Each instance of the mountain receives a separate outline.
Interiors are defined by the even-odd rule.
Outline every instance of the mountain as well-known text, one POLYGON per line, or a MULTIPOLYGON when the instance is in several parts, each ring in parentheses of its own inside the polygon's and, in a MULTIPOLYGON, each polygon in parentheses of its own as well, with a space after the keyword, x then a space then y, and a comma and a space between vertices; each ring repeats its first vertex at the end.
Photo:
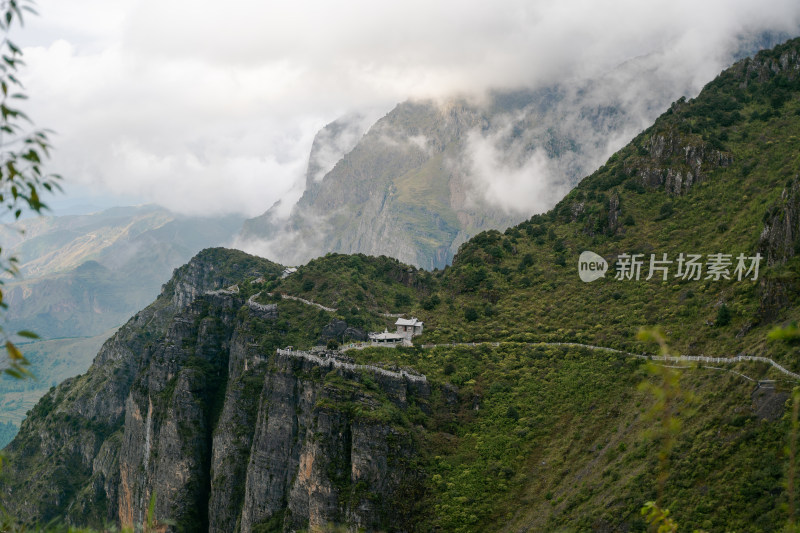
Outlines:
POLYGON ((482 118, 474 109, 460 102, 444 109, 432 103, 408 103, 400 105, 374 125, 320 181, 315 156, 335 134, 329 132, 346 129, 346 123, 335 122, 323 129, 314 141, 304 194, 293 209, 288 221, 281 221, 273 210, 245 223, 240 243, 257 242, 262 247, 261 254, 291 264, 300 264, 326 251, 391 255, 405 261, 430 267, 442 266, 449 260, 460 242, 452 245, 458 239, 463 242, 466 230, 474 232, 489 227, 509 225, 515 218, 483 205, 469 205, 463 176, 449 166, 448 159, 459 151, 459 139, 480 122, 482 118))
MULTIPOLYGON (((27 412, 50 387, 87 369, 103 342, 134 313, 153 300, 175 269, 205 247, 229 243, 241 226, 241 217, 196 218, 180 216, 155 206, 114 208, 88 215, 31 218, 0 229, 4 252, 19 259, 19 277, 4 279, 3 300, 10 305, 6 313, 6 331, 34 330, 43 341, 21 345, 38 379, 29 381, 3 380, 0 384, 0 403, 3 407, 0 423, 19 424, 27 412)), ((0 442, 4 446, 10 439, 0 442)))
POLYGON ((800 370, 795 340, 768 340, 769 331, 800 319, 800 161, 796 158, 800 125, 800 40, 793 40, 726 69, 693 100, 681 99, 548 211, 504 231, 484 231, 462 245, 449 268, 431 273, 386 257, 332 254, 312 260, 285 277, 282 266, 234 250, 206 249, 177 271, 155 302, 134 316, 105 344, 87 373, 65 381, 42 398, 5 451, 8 460, 0 487, 2 505, 23 521, 40 523, 59 516, 73 523, 141 523, 152 496, 157 516, 174 520, 173 531, 283 531, 345 529, 400 531, 648 530, 641 506, 656 499, 682 529, 715 531, 780 530, 787 522, 789 455, 785 452, 791 421, 785 405, 800 370), (423 319, 426 331, 408 348, 312 352, 312 347, 333 338, 345 343, 393 324, 397 312, 423 319), (728 358, 696 365, 644 359, 660 347, 635 335, 640 326, 657 326, 665 333, 670 353, 728 358), (579 258, 584 251, 594 251, 592 265, 610 264, 607 274, 588 283, 581 280, 579 258), (738 254, 750 266, 760 256, 759 271, 736 271, 738 254), (628 275, 625 265, 642 258, 641 276, 628 275), (691 259, 703 269, 700 277, 685 276, 691 259))
MULTIPOLYGON (((663 54, 655 53, 632 59, 599 76, 565 82, 535 90, 493 91, 482 101, 453 98, 447 101, 408 101, 400 104, 370 127, 364 116, 347 116, 321 129, 312 144, 304 193, 294 207, 279 204, 245 224, 236 247, 289 264, 300 264, 328 252, 391 256, 427 270, 447 266, 462 243, 484 230, 505 228, 551 208, 576 184, 648 125, 673 101, 696 91, 692 77, 665 63, 663 54)), ((784 40, 768 34, 751 40, 742 40, 733 56, 745 56, 784 40)))
POLYGON ((111 209, 90 215, 35 218, 19 222, 12 227, 4 227, 0 233, 9 254, 19 258, 20 277, 7 280, 3 298, 9 305, 7 329, 30 329, 47 339, 63 337, 94 336, 123 323, 129 316, 152 300, 176 267, 184 263, 202 248, 227 243, 239 229, 242 221, 240 217, 205 218, 180 216, 155 206, 142 206, 111 209))

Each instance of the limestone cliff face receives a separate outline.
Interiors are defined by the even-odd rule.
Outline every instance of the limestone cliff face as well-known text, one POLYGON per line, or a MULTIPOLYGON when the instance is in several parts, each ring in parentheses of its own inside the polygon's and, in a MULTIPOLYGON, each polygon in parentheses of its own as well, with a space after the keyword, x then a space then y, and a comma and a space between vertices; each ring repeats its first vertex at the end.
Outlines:
MULTIPOLYGON (((759 240, 758 251, 762 257, 762 268, 772 267, 776 272, 780 272, 780 267, 795 256, 800 248, 800 183, 796 175, 786 186, 778 203, 764 215, 764 226, 759 240)), ((762 275, 759 283, 760 301, 760 315, 765 318, 772 318, 789 303, 789 290, 796 290, 792 276, 783 276, 779 275, 767 276, 762 275)))
POLYGON ((262 391, 247 471, 241 517, 241 531, 250 532, 255 524, 282 516, 285 529, 319 528, 329 524, 343 524, 372 531, 412 524, 413 517, 402 514, 402 492, 420 481, 418 473, 409 468, 415 452, 415 444, 407 431, 396 427, 376 414, 386 399, 399 410, 408 407, 408 395, 424 398, 428 393, 427 388, 376 375, 377 389, 371 390, 347 385, 360 382, 358 374, 347 371, 337 371, 336 380, 305 378, 329 370, 305 359, 280 356, 275 362, 275 371, 267 374, 262 391))
MULTIPOLYGON (((698 182, 704 179, 709 172, 720 167, 728 167, 734 159, 730 153, 715 148, 696 136, 671 129, 652 135, 646 147, 647 156, 640 158, 624 170, 629 174, 637 176, 642 184, 654 188, 663 188, 668 194, 677 196, 685 194, 698 182)), ((679 102, 674 105, 679 107, 683 103, 679 102)))
POLYGON ((400 413, 411 404, 425 406, 429 392, 427 384, 388 373, 351 369, 332 360, 277 354, 274 348, 265 348, 263 337, 281 317, 281 307, 251 305, 242 295, 221 289, 245 278, 279 276, 283 267, 238 252, 214 250, 178 270, 157 301, 132 319, 104 347, 88 372, 53 389, 36 407, 7 451, 11 457, 10 479, 2 484, 2 500, 16 515, 40 523, 57 515, 77 524, 117 522, 127 527, 144 521, 151 496, 156 495, 156 516, 173 520, 175 531, 247 532, 266 527, 289 531, 335 523, 368 530, 395 530, 413 522, 403 495, 419 490, 420 474, 413 468, 416 448, 412 429, 400 422, 400 413))

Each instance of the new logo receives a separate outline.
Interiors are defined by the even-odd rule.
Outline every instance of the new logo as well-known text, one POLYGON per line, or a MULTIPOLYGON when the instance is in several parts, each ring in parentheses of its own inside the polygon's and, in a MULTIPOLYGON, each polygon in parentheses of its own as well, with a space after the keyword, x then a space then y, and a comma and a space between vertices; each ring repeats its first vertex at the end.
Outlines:
POLYGON ((585 251, 580 254, 578 263, 580 279, 585 282, 591 282, 602 277, 604 277, 608 269, 608 263, 602 256, 590 251, 585 251))

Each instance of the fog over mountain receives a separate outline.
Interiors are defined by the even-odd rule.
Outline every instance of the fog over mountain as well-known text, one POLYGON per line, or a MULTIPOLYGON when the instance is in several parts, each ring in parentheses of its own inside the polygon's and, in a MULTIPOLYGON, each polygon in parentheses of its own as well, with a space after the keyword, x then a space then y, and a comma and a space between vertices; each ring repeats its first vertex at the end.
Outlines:
MULTIPOLYGON (((535 89, 493 90, 480 99, 461 97, 405 101, 375 123, 354 146, 354 133, 364 130, 364 117, 344 117, 326 126, 316 135, 309 158, 304 194, 294 207, 282 200, 261 216, 247 222, 236 245, 244 250, 288 264, 301 264, 314 257, 330 252, 388 255, 424 268, 441 268, 450 263, 459 246, 476 233, 489 229, 502 229, 553 207, 583 176, 588 175, 681 97, 694 96, 694 83, 670 58, 667 49, 641 57, 636 57, 596 77, 576 79, 535 89), (343 157, 325 173, 318 161, 338 153, 343 157)), ((784 34, 743 35, 729 51, 731 61, 783 40, 784 34)))
MULTIPOLYGON (((348 114, 378 109, 378 117, 406 99, 448 100, 460 95, 480 105, 491 91, 569 87, 583 80, 599 80, 634 58, 655 57, 646 76, 632 78, 614 98, 630 100, 652 91, 654 102, 668 102, 672 95, 693 95, 763 31, 797 35, 800 7, 793 1, 752 2, 622 1, 601 4, 579 0, 553 3, 507 0, 500 2, 405 2, 389 5, 361 1, 332 4, 315 0, 282 5, 238 0, 222 10, 208 2, 129 0, 117 2, 43 0, 37 5, 42 17, 31 17, 19 37, 29 67, 23 76, 31 98, 28 112, 37 123, 57 130, 54 168, 74 182, 119 195, 133 195, 183 213, 202 215, 236 212, 256 217, 278 201, 291 207, 303 192, 309 152, 315 135, 324 125, 348 114), (652 86, 639 86, 643 79, 659 80, 652 86)), ((551 171, 540 153, 520 153, 521 165, 499 161, 491 146, 498 140, 495 130, 476 151, 471 167, 481 194, 507 211, 530 210, 539 204, 521 198, 540 193, 540 171, 551 171), (501 178, 487 183, 500 170, 501 178)), ((627 129, 599 150, 607 154, 631 136, 627 129)), ((641 126, 654 118, 647 113, 629 122, 641 126)))

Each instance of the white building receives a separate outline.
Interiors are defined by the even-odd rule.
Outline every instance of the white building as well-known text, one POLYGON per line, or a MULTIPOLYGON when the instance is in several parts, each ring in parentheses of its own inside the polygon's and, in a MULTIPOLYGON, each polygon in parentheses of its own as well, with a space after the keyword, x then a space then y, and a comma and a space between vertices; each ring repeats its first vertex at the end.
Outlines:
POLYGON ((421 334, 423 330, 423 322, 414 317, 410 319, 398 318, 395 324, 397 327, 397 334, 401 335, 408 339, 421 334))

